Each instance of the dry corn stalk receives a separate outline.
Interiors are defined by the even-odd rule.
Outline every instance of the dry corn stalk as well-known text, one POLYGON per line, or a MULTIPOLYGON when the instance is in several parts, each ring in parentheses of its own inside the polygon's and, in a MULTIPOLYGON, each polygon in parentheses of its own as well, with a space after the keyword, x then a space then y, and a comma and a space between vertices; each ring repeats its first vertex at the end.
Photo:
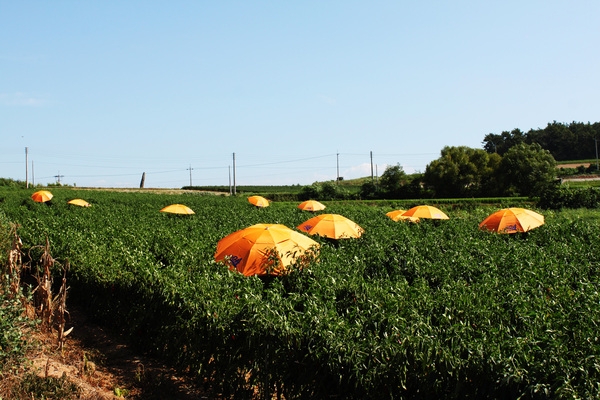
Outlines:
POLYGON ((36 278, 38 285, 34 290, 34 303, 37 315, 41 320, 42 329, 46 331, 50 330, 52 326, 53 309, 52 288, 52 280, 51 269, 55 261, 50 254, 49 241, 46 236, 46 244, 40 260, 42 270, 42 274, 37 273, 36 278))
POLYGON ((13 237, 11 249, 9 251, 7 267, 7 271, 9 282, 9 291, 12 296, 16 296, 20 290, 20 282, 21 272, 23 267, 22 262, 22 242, 17 233, 17 226, 13 225, 11 228, 11 234, 13 237))
POLYGON ((62 351, 66 338, 72 331, 73 327, 66 331, 64 330, 66 321, 64 315, 69 313, 66 309, 66 303, 67 291, 68 289, 66 285, 66 274, 70 266, 69 261, 67 260, 63 269, 63 274, 62 283, 58 293, 54 300, 55 309, 54 312, 55 319, 55 323, 57 327, 58 335, 58 348, 62 351))
POLYGON ((68 259, 63 268, 63 275, 62 282, 57 295, 53 298, 52 289, 52 268, 56 262, 52 257, 50 253, 50 247, 48 237, 40 260, 41 267, 38 271, 36 278, 38 285, 34 290, 34 300, 36 312, 41 321, 42 329, 48 332, 55 326, 57 330, 58 340, 58 347, 62 352, 66 338, 74 328, 71 328, 65 331, 65 326, 66 320, 64 315, 69 313, 66 309, 66 300, 67 294, 66 275, 70 265, 68 259))

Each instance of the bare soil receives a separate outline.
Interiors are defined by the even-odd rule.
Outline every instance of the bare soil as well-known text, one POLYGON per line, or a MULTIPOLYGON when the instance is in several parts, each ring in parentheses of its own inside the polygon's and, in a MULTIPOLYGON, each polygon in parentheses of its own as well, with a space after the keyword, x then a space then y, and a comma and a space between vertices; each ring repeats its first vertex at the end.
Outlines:
POLYGON ((560 164, 559 163, 558 168, 576 168, 580 166, 585 166, 583 167, 588 168, 590 165, 590 163, 574 163, 572 164, 560 164))
MULTIPOLYGON (((93 400, 122 399, 169 399, 180 400, 203 399, 223 399, 219 395, 204 387, 200 387, 189 378, 166 366, 153 358, 138 354, 132 350, 125 340, 117 334, 106 330, 90 321, 81 310, 70 310, 70 317, 67 327, 74 327, 62 350, 57 349, 57 333, 36 331, 26 333, 36 344, 27 356, 28 362, 18 373, 21 377, 32 372, 43 378, 51 377, 56 378, 65 377, 80 388, 80 395, 74 398, 93 400)), ((20 377, 15 375, 10 378, 14 385, 18 384, 20 377)), ((8 383, 2 385, 6 394, 8 383)), ((3 390, 0 390, 1 399, 3 390)))

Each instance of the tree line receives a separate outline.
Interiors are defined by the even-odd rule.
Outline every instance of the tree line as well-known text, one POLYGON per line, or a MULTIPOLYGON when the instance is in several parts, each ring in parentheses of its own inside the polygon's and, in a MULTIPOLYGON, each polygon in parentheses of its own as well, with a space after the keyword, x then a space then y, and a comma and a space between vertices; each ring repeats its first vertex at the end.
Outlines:
POLYGON ((555 160, 560 161, 591 159, 596 157, 596 141, 600 136, 600 122, 590 123, 573 122, 569 124, 559 123, 555 121, 540 129, 532 129, 525 133, 518 129, 514 129, 511 131, 504 131, 499 134, 490 133, 485 136, 483 142, 483 149, 490 153, 495 153, 503 155, 512 147, 518 144, 523 143, 529 144, 538 143, 543 149, 548 150, 555 160))
MULTIPOLYGON (((591 159, 596 158, 596 140, 600 135, 600 123, 586 124, 576 122, 564 124, 554 121, 543 129, 531 130, 525 133, 518 129, 497 134, 487 134, 482 142, 483 148, 479 149, 462 146, 446 146, 441 151, 440 157, 427 165, 424 173, 408 175, 403 170, 400 164, 388 167, 377 183, 371 181, 362 185, 361 198, 448 198, 515 196, 539 196, 548 192, 557 186, 557 161, 591 159)), ((587 172, 595 172, 596 165, 592 164, 587 172)))

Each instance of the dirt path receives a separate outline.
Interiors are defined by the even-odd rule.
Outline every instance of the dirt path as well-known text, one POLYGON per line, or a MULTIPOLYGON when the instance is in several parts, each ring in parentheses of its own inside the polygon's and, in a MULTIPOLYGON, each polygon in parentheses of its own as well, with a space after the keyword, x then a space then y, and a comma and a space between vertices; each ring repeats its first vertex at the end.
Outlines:
POLYGON ((64 375, 72 382, 81 388, 81 399, 93 399, 100 400, 125 398, 150 400, 157 399, 189 400, 196 399, 217 399, 222 398, 195 384, 188 378, 152 358, 135 353, 123 338, 89 321, 84 313, 76 309, 70 309, 71 318, 67 326, 74 326, 73 333, 69 336, 62 352, 56 349, 56 335, 37 332, 34 336, 43 345, 28 357, 33 361, 31 368, 38 376, 60 378, 64 375))

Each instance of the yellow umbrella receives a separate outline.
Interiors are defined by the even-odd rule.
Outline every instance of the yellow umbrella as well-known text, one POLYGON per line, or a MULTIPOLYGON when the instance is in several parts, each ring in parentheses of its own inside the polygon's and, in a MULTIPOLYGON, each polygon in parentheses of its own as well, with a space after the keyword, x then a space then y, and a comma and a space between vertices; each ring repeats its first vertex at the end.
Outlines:
POLYGON ((32 194, 31 197, 33 201, 42 203, 45 202, 50 201, 53 197, 52 193, 46 190, 41 190, 32 194))
POLYGON ((257 207, 261 207, 261 208, 270 206, 269 205, 269 201, 265 198, 261 196, 250 196, 248 199, 249 202, 257 207))
POLYGON ((172 204, 161 209, 160 212, 163 212, 175 214, 189 215, 194 214, 194 211, 188 207, 182 204, 172 204))
POLYGON ((277 275, 283 273, 290 264, 297 263, 302 267, 317 254, 319 244, 310 238, 280 224, 257 224, 235 232, 225 237, 218 242, 215 257, 215 261, 224 261, 229 267, 247 276, 272 274, 277 275))
POLYGON ((510 234, 520 232, 526 232, 544 224, 544 216, 528 209, 520 208, 505 208, 497 211, 491 214, 480 223, 479 228, 497 232, 510 234))
POLYGON ((407 216, 401 215, 407 211, 405 210, 400 209, 398 210, 394 210, 387 213, 386 214, 388 217, 394 221, 407 220, 411 222, 419 222, 419 217, 407 216))
POLYGON ((312 218, 297 226, 297 229, 310 234, 315 236, 315 234, 333 239, 348 238, 357 238, 361 236, 364 231, 364 229, 350 219, 337 214, 322 214, 312 218))
POLYGON ((313 200, 308 200, 303 202, 298 205, 298 208, 305 211, 320 211, 325 209, 327 207, 321 203, 317 201, 313 200))
POLYGON ((403 216, 414 217, 432 219, 442 219, 446 220, 450 218, 447 215, 437 208, 432 206, 425 205, 422 205, 411 208, 401 215, 403 216))
POLYGON ((73 199, 67 202, 69 204, 76 205, 82 207, 89 207, 92 205, 86 201, 82 199, 73 199))

